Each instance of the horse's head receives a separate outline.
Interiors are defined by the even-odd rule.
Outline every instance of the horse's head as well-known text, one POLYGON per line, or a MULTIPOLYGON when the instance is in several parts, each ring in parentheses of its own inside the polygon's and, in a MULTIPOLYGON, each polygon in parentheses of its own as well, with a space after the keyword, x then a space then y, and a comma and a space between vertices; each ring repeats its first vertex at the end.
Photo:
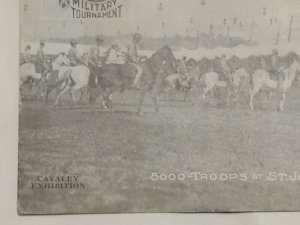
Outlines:
POLYGON ((89 56, 87 52, 85 52, 82 56, 82 58, 84 62, 84 64, 88 66, 88 57, 89 59, 88 55, 89 56))
POLYGON ((241 76, 245 78, 249 78, 249 74, 245 68, 241 68, 240 71, 241 69, 241 76))
POLYGON ((54 59, 54 63, 60 66, 69 66, 70 64, 69 58, 67 56, 64 52, 60 52, 62 53, 59 53, 57 57, 54 59))

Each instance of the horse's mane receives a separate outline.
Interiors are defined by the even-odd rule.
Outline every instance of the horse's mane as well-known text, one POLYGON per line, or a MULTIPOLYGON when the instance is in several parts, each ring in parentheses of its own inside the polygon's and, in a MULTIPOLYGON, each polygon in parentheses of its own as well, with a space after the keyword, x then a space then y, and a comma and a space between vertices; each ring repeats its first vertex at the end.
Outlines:
MULTIPOLYGON (((174 54, 172 50, 168 45, 165 45, 162 47, 157 51, 149 58, 146 60, 151 60, 151 59, 156 57, 161 54, 161 52, 165 51, 166 52, 171 52, 174 56, 174 54)), ((174 57, 175 59, 175 56, 174 57)))
POLYGON ((164 53, 162 52, 172 53, 173 57, 175 58, 174 54, 172 50, 169 46, 165 45, 164 46, 154 53, 151 57, 146 59, 144 62, 146 64, 150 66, 153 71, 158 72, 156 71, 155 70, 155 66, 156 68, 158 67, 157 63, 161 63, 161 59, 160 61, 161 55, 164 53))
POLYGON ((53 61, 55 61, 59 56, 67 54, 65 52, 61 52, 59 53, 52 58, 53 61))
POLYGON ((164 46, 154 53, 151 57, 146 59, 143 63, 144 64, 148 67, 147 68, 151 70, 151 73, 154 78, 159 74, 161 69, 162 69, 163 64, 161 63, 165 60, 162 59, 168 60, 164 58, 168 55, 166 54, 173 54, 170 56, 173 56, 175 60, 175 58, 174 54, 170 47, 166 45, 164 45, 164 46))

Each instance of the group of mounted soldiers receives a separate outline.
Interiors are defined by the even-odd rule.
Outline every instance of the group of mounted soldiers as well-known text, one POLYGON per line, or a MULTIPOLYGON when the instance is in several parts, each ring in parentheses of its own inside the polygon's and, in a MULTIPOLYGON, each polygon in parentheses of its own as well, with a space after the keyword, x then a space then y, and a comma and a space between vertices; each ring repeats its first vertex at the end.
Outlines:
MULTIPOLYGON (((125 50, 121 49, 118 44, 112 44, 109 49, 101 54, 100 47, 105 43, 104 38, 98 35, 95 39, 95 42, 90 48, 88 53, 83 55, 80 54, 77 48, 78 42, 74 39, 69 42, 71 46, 68 52, 68 56, 71 67, 84 64, 90 68, 91 73, 91 77, 96 77, 97 73, 101 70, 106 61, 109 56, 111 50, 113 49, 122 54, 124 54, 127 63, 136 71, 136 75, 132 87, 138 89, 138 84, 143 71, 140 65, 141 61, 147 57, 138 54, 138 46, 142 39, 142 35, 138 33, 135 33, 130 41, 121 43, 125 46, 125 50)), ((34 64, 39 68, 40 68, 43 79, 45 78, 50 71, 50 69, 44 49, 46 44, 44 40, 41 40, 39 48, 37 51, 34 64)), ((261 61, 260 63, 262 68, 268 71, 277 78, 279 82, 282 80, 282 66, 280 63, 277 49, 272 51, 271 66, 269 69, 261 56, 261 61)), ((189 69, 187 65, 187 58, 185 56, 177 61, 177 72, 181 81, 185 81, 189 78, 189 69)), ((221 72, 229 81, 231 76, 234 72, 234 68, 228 60, 226 55, 224 53, 221 57, 220 64, 221 72)), ((29 44, 21 56, 20 63, 21 64, 32 62, 31 57, 31 47, 29 44)))
MULTIPOLYGON (((88 65, 91 72, 91 76, 94 76, 103 66, 109 56, 111 49, 117 50, 126 57, 126 62, 136 71, 136 75, 133 84, 132 83, 133 88, 138 88, 138 83, 143 72, 140 62, 147 57, 138 55, 138 45, 142 39, 142 35, 138 33, 135 33, 132 38, 132 40, 127 42, 123 41, 122 44, 126 50, 118 49, 118 44, 112 44, 108 50, 101 54, 100 50, 100 46, 104 45, 104 40, 101 36, 97 36, 95 40, 95 44, 91 46, 88 53, 81 55, 77 47, 78 42, 74 39, 69 42, 71 46, 69 50, 67 55, 70 62, 70 66, 72 67, 80 65, 88 65)), ((44 79, 50 71, 50 69, 46 55, 44 52, 44 48, 46 44, 45 40, 41 40, 40 45, 35 58, 34 62, 32 62, 31 55, 31 46, 27 45, 24 52, 22 54, 20 60, 20 65, 27 63, 34 63, 36 67, 41 68, 41 74, 44 79)))

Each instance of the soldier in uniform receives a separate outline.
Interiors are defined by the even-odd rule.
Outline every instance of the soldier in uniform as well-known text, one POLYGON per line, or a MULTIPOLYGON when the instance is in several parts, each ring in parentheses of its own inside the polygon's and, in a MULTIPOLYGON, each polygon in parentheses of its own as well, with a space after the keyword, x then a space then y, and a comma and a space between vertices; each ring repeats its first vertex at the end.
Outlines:
POLYGON ((90 85, 95 85, 95 80, 98 74, 102 72, 102 63, 103 59, 101 56, 100 50, 99 47, 103 44, 104 40, 101 36, 97 36, 96 38, 96 42, 89 50, 88 61, 88 65, 90 69, 91 72, 90 77, 90 85))
POLYGON ((231 64, 230 66, 230 62, 229 64, 227 60, 226 54, 222 54, 221 59, 220 65, 223 73, 225 76, 227 80, 231 80, 233 70, 231 64))
POLYGON ((31 46, 29 45, 27 45, 24 51, 25 52, 21 54, 20 61, 20 65, 22 65, 26 63, 30 63, 31 61, 31 52, 30 54, 31 46))
POLYGON ((132 87, 138 89, 138 84, 140 79, 143 72, 143 70, 141 66, 140 65, 140 61, 144 58, 146 57, 142 56, 139 56, 138 53, 137 45, 141 42, 142 38, 142 35, 138 33, 134 33, 133 37, 131 42, 127 44, 127 50, 128 48, 127 57, 128 63, 136 70, 136 74, 132 87))
POLYGON ((271 61, 271 68, 270 73, 275 76, 278 82, 278 84, 282 83, 282 82, 284 79, 283 73, 282 72, 283 68, 280 64, 279 59, 278 52, 275 48, 272 52, 271 61))
POLYGON ((260 63, 260 67, 264 70, 268 71, 268 67, 265 60, 263 56, 260 56, 259 58, 260 62, 258 63, 260 63))
POLYGON ((68 56, 70 61, 70 65, 72 66, 76 66, 81 64, 85 64, 85 62, 81 55, 80 54, 77 48, 76 49, 77 43, 77 41, 73 40, 72 39, 70 43, 71 47, 68 52, 68 56))
POLYGON ((40 41, 40 46, 37 52, 36 61, 37 64, 40 68, 41 66, 42 71, 42 75, 43 79, 45 79, 47 75, 50 71, 49 65, 48 65, 46 56, 45 55, 43 49, 45 46, 45 41, 43 40, 40 41))
POLYGON ((182 80, 186 80, 188 77, 188 72, 185 61, 184 62, 184 57, 181 61, 180 58, 177 63, 177 72, 179 75, 181 79, 182 80))

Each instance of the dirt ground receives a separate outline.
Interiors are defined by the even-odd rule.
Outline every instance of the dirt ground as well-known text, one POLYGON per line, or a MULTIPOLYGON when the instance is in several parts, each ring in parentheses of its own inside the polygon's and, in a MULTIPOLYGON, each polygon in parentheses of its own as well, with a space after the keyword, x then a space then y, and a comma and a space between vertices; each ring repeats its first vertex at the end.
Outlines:
POLYGON ((271 101, 262 92, 255 101, 256 111, 250 113, 245 96, 238 105, 230 107, 225 106, 224 99, 211 95, 212 103, 201 103, 200 107, 193 106, 190 101, 160 101, 160 113, 156 114, 149 99, 145 100, 144 115, 135 114, 137 98, 136 92, 114 95, 115 108, 114 112, 104 110, 99 107, 94 112, 85 104, 79 106, 71 105, 67 102, 58 109, 54 109, 51 105, 45 106, 40 101, 24 99, 20 110, 19 133, 19 212, 44 214, 59 213, 96 213, 119 212, 168 212, 229 211, 291 210, 300 208, 300 180, 294 182, 289 179, 272 181, 265 179, 270 172, 293 174, 295 172, 300 173, 300 99, 300 85, 296 82, 287 97, 286 111, 281 113, 276 112, 278 98, 276 94, 271 101), (78 175, 85 185, 85 189, 63 190, 55 190, 31 189, 31 184, 39 176, 61 176, 78 175), (223 179, 211 180, 186 178, 193 172, 199 172, 203 174, 223 174, 223 179), (264 178, 260 180, 251 179, 253 174, 263 174, 264 178), (225 176, 236 173, 239 178, 228 180, 225 176), (174 174, 177 178, 164 180, 164 175, 174 174), (248 179, 243 181, 239 179, 242 174, 246 174, 248 179), (161 175, 160 180, 150 179, 157 174, 161 175), (184 180, 177 179, 179 174, 187 176, 184 180))

